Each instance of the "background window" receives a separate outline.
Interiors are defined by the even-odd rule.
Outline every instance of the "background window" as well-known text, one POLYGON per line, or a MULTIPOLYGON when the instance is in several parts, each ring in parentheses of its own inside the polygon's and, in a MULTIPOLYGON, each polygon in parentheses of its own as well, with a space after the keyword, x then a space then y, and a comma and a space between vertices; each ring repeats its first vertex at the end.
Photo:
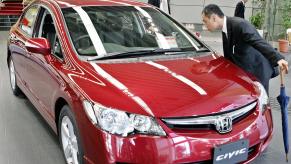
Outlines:
POLYGON ((37 15, 38 9, 38 7, 37 6, 33 6, 29 9, 28 9, 21 21, 20 26, 21 29, 26 33, 31 36, 32 35, 34 23, 37 15))

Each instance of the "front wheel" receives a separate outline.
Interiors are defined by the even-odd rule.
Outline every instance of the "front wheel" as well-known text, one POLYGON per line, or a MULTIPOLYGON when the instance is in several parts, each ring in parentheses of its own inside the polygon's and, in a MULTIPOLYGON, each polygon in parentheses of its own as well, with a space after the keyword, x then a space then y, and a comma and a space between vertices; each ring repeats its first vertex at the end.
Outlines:
POLYGON ((22 92, 18 86, 17 83, 16 74, 13 59, 12 61, 12 57, 10 57, 9 60, 9 69, 10 83, 12 91, 15 96, 19 96, 23 93, 22 92))
POLYGON ((76 121, 73 114, 70 109, 66 104, 62 109, 59 117, 58 130, 59 138, 62 148, 66 161, 66 163, 71 164, 83 164, 83 150, 80 143, 80 139, 78 130, 76 125, 76 121))

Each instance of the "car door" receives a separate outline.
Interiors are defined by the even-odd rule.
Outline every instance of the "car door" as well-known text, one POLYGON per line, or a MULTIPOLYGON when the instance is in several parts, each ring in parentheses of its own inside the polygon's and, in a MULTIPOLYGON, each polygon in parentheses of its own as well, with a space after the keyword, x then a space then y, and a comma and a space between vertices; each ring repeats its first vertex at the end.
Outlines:
POLYGON ((46 38, 49 42, 51 49, 51 53, 47 54, 37 53, 30 53, 29 58, 29 62, 27 65, 27 72, 29 72, 28 79, 27 83, 32 92, 41 108, 46 115, 52 117, 52 109, 54 109, 53 104, 54 98, 60 89, 62 85, 61 75, 60 77, 58 71, 62 69, 63 59, 60 41, 56 31, 56 27, 54 22, 52 13, 41 6, 37 21, 36 21, 38 25, 35 30, 34 37, 41 37, 46 38))
POLYGON ((16 72, 20 81, 27 87, 26 83, 28 79, 27 74, 26 66, 28 61, 29 54, 28 54, 26 49, 25 46, 26 41, 32 37, 32 35, 34 28, 36 18, 39 10, 38 11, 38 6, 34 5, 27 9, 20 20, 19 23, 18 27, 17 27, 13 30, 12 31, 10 35, 10 40, 9 49, 11 52, 12 56, 12 60, 13 60, 16 72))

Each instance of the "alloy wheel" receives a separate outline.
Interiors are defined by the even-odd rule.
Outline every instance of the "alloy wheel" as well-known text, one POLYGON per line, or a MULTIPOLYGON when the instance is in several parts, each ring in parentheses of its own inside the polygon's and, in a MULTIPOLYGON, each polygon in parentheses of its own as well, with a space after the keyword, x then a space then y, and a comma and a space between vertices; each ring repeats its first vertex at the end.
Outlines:
POLYGON ((67 164, 79 164, 78 159, 78 154, 79 156, 78 149, 78 143, 74 129, 73 125, 69 117, 68 116, 64 116, 62 119, 61 126, 61 133, 62 147, 64 151, 65 156, 67 164))
POLYGON ((9 64, 10 68, 9 66, 10 74, 10 81, 12 89, 15 90, 16 88, 16 78, 14 64, 11 58, 10 62, 10 66, 9 64))

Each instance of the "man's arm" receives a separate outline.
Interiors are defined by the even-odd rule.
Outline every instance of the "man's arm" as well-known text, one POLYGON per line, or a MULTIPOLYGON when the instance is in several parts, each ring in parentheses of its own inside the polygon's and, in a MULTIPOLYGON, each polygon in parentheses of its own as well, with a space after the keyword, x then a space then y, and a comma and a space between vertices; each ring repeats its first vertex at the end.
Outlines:
POLYGON ((274 49, 271 45, 267 43, 267 41, 262 38, 258 33, 256 29, 250 23, 246 21, 242 21, 239 26, 241 29, 241 38, 247 43, 251 45, 256 49, 269 60, 273 67, 279 65, 281 69, 288 71, 288 63, 281 54, 274 49))

